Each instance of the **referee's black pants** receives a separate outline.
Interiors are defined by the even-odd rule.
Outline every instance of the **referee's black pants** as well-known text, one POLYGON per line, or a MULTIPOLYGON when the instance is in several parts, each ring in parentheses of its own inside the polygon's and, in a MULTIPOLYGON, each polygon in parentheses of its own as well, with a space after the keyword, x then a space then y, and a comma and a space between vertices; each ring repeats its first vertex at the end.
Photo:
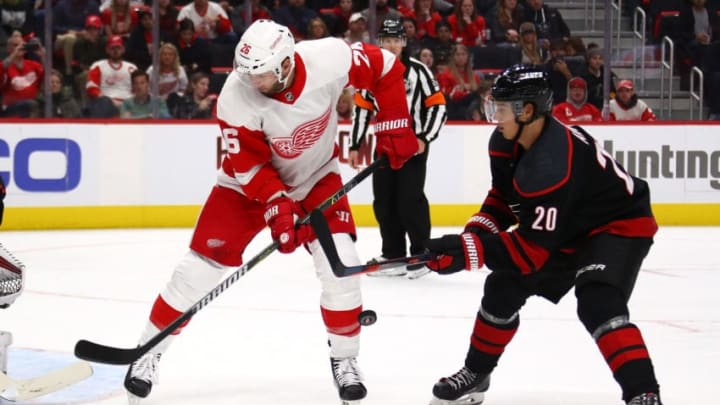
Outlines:
POLYGON ((427 146, 425 152, 410 159, 399 170, 393 170, 388 166, 377 169, 373 174, 374 214, 379 224, 382 240, 382 255, 387 259, 407 256, 406 233, 410 241, 410 251, 411 255, 423 253, 423 242, 430 237, 431 226, 428 200, 425 195, 424 190, 426 175, 428 151, 427 146))

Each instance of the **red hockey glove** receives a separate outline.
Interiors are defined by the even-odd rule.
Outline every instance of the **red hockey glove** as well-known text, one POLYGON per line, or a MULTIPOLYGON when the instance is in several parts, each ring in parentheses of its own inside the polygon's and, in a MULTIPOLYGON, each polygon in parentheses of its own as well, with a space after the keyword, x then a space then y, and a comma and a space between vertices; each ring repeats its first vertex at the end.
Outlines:
POLYGON ((301 212, 299 207, 296 202, 285 196, 281 196, 272 200, 267 203, 264 217, 266 224, 270 227, 272 239, 278 241, 279 245, 278 250, 283 253, 291 253, 299 246, 306 242, 309 235, 307 226, 302 226, 295 230, 295 222, 297 218, 297 214, 301 212))
POLYGON ((440 274, 449 274, 457 272, 464 269, 471 270, 476 270, 481 268, 484 263, 484 253, 482 244, 477 235, 468 232, 458 235, 445 235, 440 238, 425 241, 425 247, 429 252, 439 254, 436 258, 430 261, 426 264, 428 268, 440 274))
POLYGON ((464 232, 472 232, 477 234, 482 233, 491 233, 495 234, 499 233, 500 229, 496 222, 492 216, 486 213, 481 212, 477 212, 467 221, 465 225, 464 232))
POLYGON ((418 142, 411 126, 411 119, 402 108, 387 107, 377 112, 375 127, 376 145, 376 149, 379 155, 387 155, 392 170, 401 168, 404 163, 418 152, 418 142))

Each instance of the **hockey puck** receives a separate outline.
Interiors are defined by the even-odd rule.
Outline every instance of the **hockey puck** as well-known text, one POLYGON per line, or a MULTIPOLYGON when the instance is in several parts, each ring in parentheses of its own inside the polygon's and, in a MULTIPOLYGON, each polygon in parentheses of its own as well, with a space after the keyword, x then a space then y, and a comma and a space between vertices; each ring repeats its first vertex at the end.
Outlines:
POLYGON ((371 310, 363 310, 358 316, 358 322, 363 326, 369 326, 374 324, 377 320, 377 315, 375 311, 371 310))

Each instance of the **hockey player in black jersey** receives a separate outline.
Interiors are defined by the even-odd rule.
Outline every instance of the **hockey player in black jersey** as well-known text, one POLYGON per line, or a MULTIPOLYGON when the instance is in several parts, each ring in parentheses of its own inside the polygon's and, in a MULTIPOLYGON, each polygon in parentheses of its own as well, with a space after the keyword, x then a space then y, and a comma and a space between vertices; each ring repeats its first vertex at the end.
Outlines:
POLYGON ((462 234, 428 240, 425 247, 439 255, 428 267, 441 274, 477 269, 485 265, 492 271, 485 281, 484 294, 475 322, 469 348, 464 365, 457 373, 442 379, 433 387, 433 405, 480 404, 489 385, 491 372, 519 327, 519 312, 529 296, 538 295, 556 303, 574 286, 578 317, 594 340, 622 390, 622 400, 631 405, 660 405, 659 389, 650 356, 638 327, 630 322, 627 307, 641 264, 653 242, 657 227, 650 206, 650 192, 646 182, 630 175, 583 129, 566 127, 550 116, 552 93, 545 73, 530 66, 517 65, 503 71, 492 88, 493 101, 488 114, 498 123, 489 143, 492 178, 492 186, 480 210, 469 219, 462 234))
MULTIPOLYGON (((379 224, 382 241, 382 255, 374 260, 392 259, 407 256, 406 234, 410 242, 410 254, 415 255, 424 252, 423 241, 430 237, 431 229, 429 204, 424 192, 429 146, 437 137, 447 118, 445 100, 430 69, 421 62, 409 55, 406 46, 406 33, 402 21, 395 19, 386 19, 378 31, 379 45, 394 54, 401 60, 406 69, 404 75, 406 97, 413 122, 412 126, 417 138, 419 152, 400 169, 382 167, 373 173, 374 214, 379 224)), ((355 93, 349 163, 354 168, 359 167, 360 159, 358 151, 368 130, 371 116, 376 109, 373 95, 367 89, 355 93)), ((415 264, 404 267, 398 267, 369 273, 370 276, 402 276, 407 273, 410 279, 418 278, 430 272, 425 266, 415 264)))

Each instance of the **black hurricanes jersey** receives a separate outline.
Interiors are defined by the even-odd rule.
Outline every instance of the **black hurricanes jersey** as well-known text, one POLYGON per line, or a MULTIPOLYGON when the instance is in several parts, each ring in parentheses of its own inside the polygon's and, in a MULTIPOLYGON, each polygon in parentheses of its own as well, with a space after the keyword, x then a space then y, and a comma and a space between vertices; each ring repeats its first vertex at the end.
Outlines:
POLYGON ((592 235, 603 232, 629 237, 652 237, 658 229, 650 208, 649 188, 646 182, 630 175, 581 127, 566 127, 553 118, 549 118, 542 133, 529 149, 525 150, 517 143, 507 140, 496 130, 491 137, 489 147, 492 177, 492 187, 480 210, 494 217, 502 230, 518 224, 514 231, 480 235, 484 247, 486 265, 493 270, 519 271, 525 275, 540 270, 551 255, 561 252, 568 252, 592 235))

